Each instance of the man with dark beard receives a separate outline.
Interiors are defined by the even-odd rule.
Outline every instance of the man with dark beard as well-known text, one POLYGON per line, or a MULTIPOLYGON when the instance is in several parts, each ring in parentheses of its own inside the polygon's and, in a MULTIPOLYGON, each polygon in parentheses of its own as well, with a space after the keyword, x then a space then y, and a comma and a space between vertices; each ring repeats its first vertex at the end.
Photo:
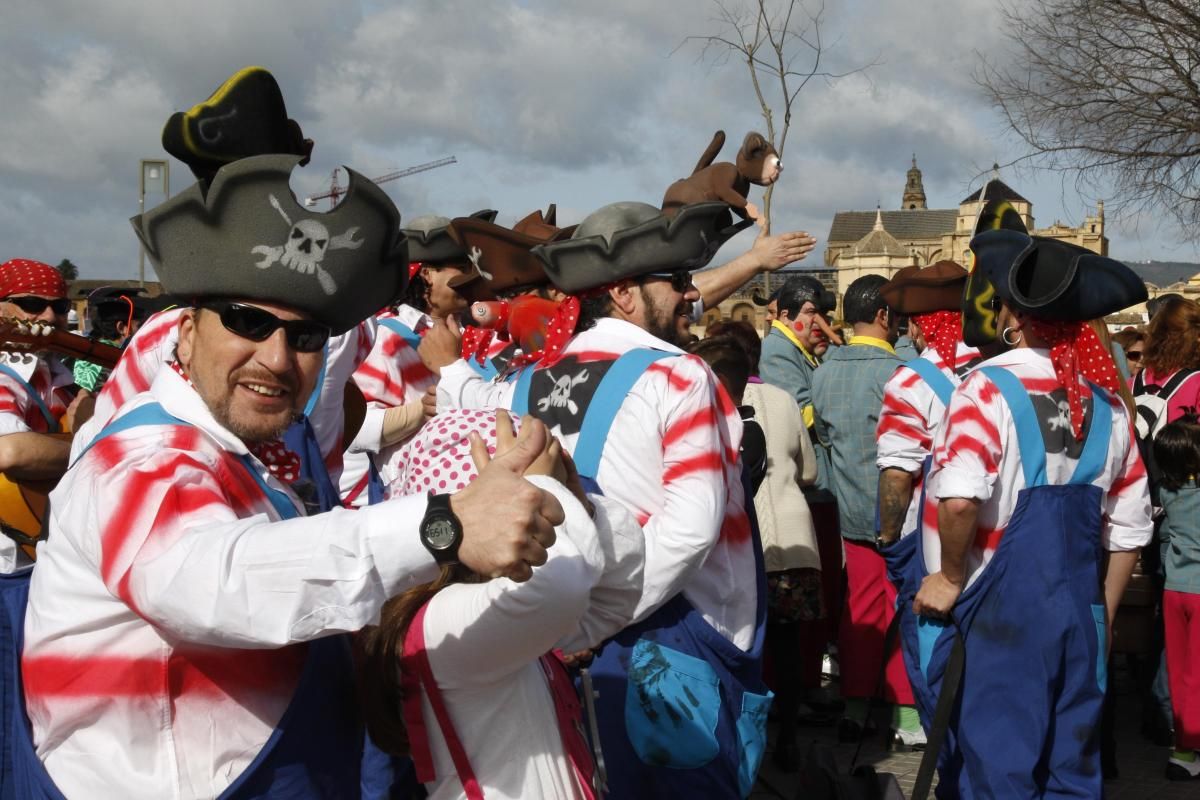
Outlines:
MULTIPOLYGON (((601 646, 592 669, 602 698, 596 716, 612 797, 745 797, 762 758, 769 695, 761 681, 761 629, 766 619, 758 588, 763 571, 746 509, 738 455, 742 429, 738 411, 704 362, 677 347, 688 333, 692 303, 700 296, 690 272, 707 264, 719 246, 738 230, 725 204, 707 203, 682 208, 672 219, 648 204, 627 202, 605 206, 584 219, 571 238, 533 247, 554 286, 568 296, 549 325, 539 361, 521 370, 514 382, 497 382, 472 395, 476 400, 532 414, 546 424, 573 456, 584 484, 625 505, 642 525, 647 547, 642 595, 629 627, 601 646), (642 698, 626 711, 625 696, 642 698)), ((465 396, 461 388, 439 385, 439 395, 465 396)))

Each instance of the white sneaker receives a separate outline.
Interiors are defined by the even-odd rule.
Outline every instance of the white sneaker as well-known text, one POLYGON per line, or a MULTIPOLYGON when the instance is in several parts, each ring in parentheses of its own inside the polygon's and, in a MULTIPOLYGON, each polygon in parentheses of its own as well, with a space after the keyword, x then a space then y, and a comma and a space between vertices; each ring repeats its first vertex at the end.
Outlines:
POLYGON ((897 729, 893 729, 893 745, 902 748, 912 750, 923 750, 927 743, 927 739, 924 729, 919 729, 912 731, 897 729))
POLYGON ((1178 759, 1173 756, 1169 758, 1165 773, 1166 779, 1174 781, 1189 780, 1200 778, 1200 753, 1191 762, 1178 759))

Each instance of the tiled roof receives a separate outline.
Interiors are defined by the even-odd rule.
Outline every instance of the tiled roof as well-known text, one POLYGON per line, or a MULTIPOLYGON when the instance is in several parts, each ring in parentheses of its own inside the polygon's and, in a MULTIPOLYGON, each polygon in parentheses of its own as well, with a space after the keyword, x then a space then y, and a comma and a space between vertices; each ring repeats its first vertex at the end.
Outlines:
MULTIPOLYGON (((958 215, 958 209, 912 209, 914 210, 881 211, 884 228, 898 240, 933 239, 954 231, 958 215)), ((827 240, 828 244, 857 242, 873 230, 876 214, 870 211, 844 211, 835 213, 827 240)))
MULTIPOLYGON (((986 199, 990 201, 1000 199, 1007 200, 1014 202, 1028 203, 1030 202, 1002 181, 998 179, 993 179, 987 183, 986 199)), ((961 201, 960 205, 970 203, 978 202, 979 190, 977 190, 961 201)))
POLYGON ((875 229, 858 241, 845 255, 853 254, 860 255, 871 255, 908 256, 908 251, 885 229, 875 229))

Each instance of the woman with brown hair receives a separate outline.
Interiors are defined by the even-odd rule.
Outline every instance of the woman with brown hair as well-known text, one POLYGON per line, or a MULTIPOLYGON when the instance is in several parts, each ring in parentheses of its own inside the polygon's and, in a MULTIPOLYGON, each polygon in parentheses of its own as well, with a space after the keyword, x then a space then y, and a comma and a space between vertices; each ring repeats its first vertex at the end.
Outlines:
POLYGON ((1143 356, 1144 368, 1134 381, 1134 395, 1146 393, 1157 394, 1172 384, 1169 396, 1163 397, 1167 407, 1166 423, 1173 422, 1185 413, 1186 409, 1200 407, 1200 304, 1183 298, 1171 298, 1165 302, 1151 321, 1147 331, 1148 342, 1143 356), (1182 379, 1175 383, 1177 376, 1182 379))
POLYGON ((1144 353, 1147 343, 1147 338, 1144 331, 1136 328, 1127 328, 1111 335, 1112 341, 1116 342, 1122 348, 1128 368, 1131 381, 1144 367, 1143 361, 1144 353))
MULTIPOLYGON (((555 647, 572 653, 593 647, 628 624, 640 595, 644 542, 639 525, 621 505, 599 496, 585 496, 552 436, 551 443, 524 476, 559 499, 567 517, 543 563, 526 583, 474 575, 460 565, 446 566, 436 582, 411 589, 383 606, 379 625, 364 631, 360 639, 363 707, 373 740, 391 754, 412 753, 417 775, 433 798, 560 798, 578 800, 593 798, 591 753, 579 730, 579 702, 555 647)), ((517 435, 505 411, 455 411, 436 417, 409 443, 404 473, 388 488, 394 494, 447 493, 471 481, 493 453, 511 447, 517 435)))

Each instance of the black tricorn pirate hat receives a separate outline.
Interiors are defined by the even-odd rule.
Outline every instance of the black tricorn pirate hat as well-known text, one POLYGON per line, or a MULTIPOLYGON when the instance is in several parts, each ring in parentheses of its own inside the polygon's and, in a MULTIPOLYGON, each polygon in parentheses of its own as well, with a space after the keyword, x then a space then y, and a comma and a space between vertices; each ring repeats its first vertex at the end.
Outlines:
POLYGON ((977 235, 970 244, 978 269, 982 269, 995 288, 996 293, 1012 307, 1046 320, 1079 321, 1099 318, 1146 300, 1148 295, 1144 282, 1126 265, 1077 245, 1050 238, 1030 235, 1010 230, 992 230, 977 235))
POLYGON ((520 220, 510 229, 476 217, 457 218, 451 222, 450 233, 464 251, 473 269, 449 280, 449 286, 457 291, 476 283, 485 282, 488 289, 493 293, 548 284, 549 280, 540 260, 529 251, 535 246, 567 238, 574 232, 575 227, 559 228, 554 224, 556 220, 555 207, 552 203, 545 215, 540 209, 520 220))
MULTIPOLYGON (((410 261, 433 265, 452 263, 466 265, 468 261, 468 255, 461 244, 454 240, 450 232, 451 219, 443 216, 435 215, 424 215, 414 219, 402 230, 408 240, 410 261)), ((471 214, 470 218, 492 222, 498 214, 497 210, 485 209, 471 214)))
POLYGON ((639 202, 619 202, 602 207, 583 220, 570 239, 537 246, 531 251, 544 262, 547 275, 557 288, 568 293, 575 293, 646 274, 684 269, 696 270, 704 267, 727 240, 753 223, 751 219, 733 223, 729 205, 719 202, 700 203, 682 207, 672 218, 653 205, 639 202))
POLYGON ((304 138, 298 123, 288 117, 281 91, 273 75, 263 67, 249 66, 236 72, 205 100, 185 112, 176 112, 167 120, 162 133, 162 143, 167 152, 189 166, 198 179, 210 181, 221 166, 244 157, 276 153, 302 156, 300 164, 306 164, 314 143, 304 138))
POLYGON ((960 311, 963 293, 968 274, 962 266, 952 260, 943 260, 924 268, 908 267, 899 270, 888 283, 879 288, 880 295, 894 312, 905 315, 920 314, 943 310, 960 311))
POLYGON ((325 214, 299 205, 288 184, 299 157, 293 155, 265 155, 240 159, 221 168, 205 191, 199 183, 131 221, 167 292, 185 299, 217 296, 275 303, 293 308, 329 325, 336 334, 343 333, 400 296, 407 280, 407 246, 399 229, 400 215, 387 195, 374 183, 349 169, 349 187, 339 205, 325 214))

